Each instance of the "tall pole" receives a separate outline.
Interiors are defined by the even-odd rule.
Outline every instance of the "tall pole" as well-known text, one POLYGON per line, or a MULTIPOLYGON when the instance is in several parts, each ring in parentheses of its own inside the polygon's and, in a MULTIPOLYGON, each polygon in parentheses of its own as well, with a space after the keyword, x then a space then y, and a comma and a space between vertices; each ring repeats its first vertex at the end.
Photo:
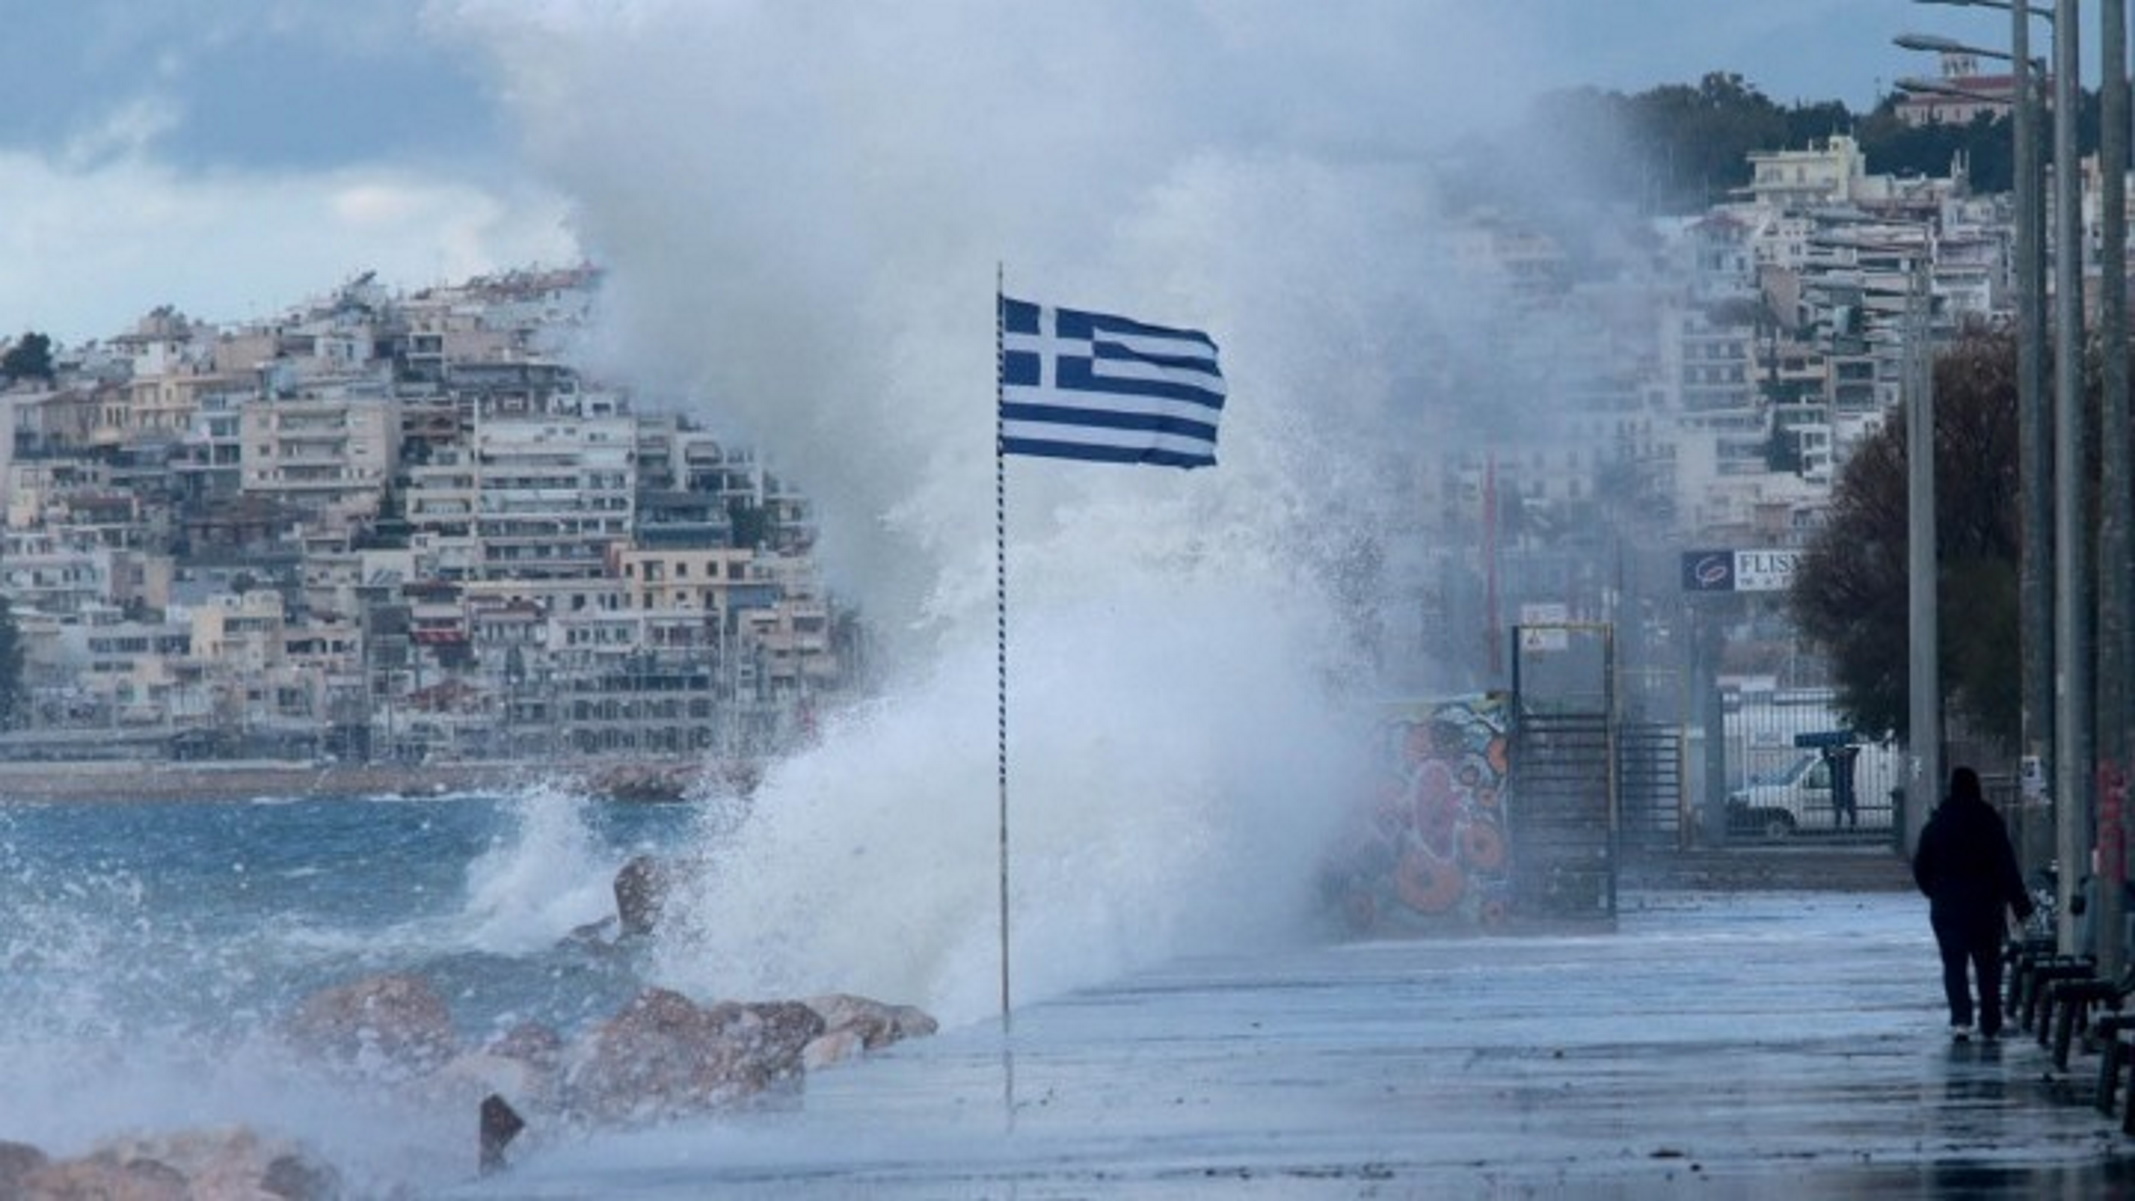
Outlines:
POLYGON ((2099 322, 2102 366, 2100 515, 2098 528, 2097 693, 2097 789, 2094 795, 2098 885, 2096 889, 2099 973, 2107 979, 2118 978, 2124 957, 2123 912, 2123 811, 2129 744, 2130 519, 2131 515, 2130 473, 2125 180, 2129 135, 2126 0, 2101 0, 2101 102, 2101 244, 2099 322))
POLYGON ((1941 782, 1942 716, 1939 659, 1936 552, 1935 427, 1930 313, 1933 228, 1923 223, 1907 284, 1903 403, 1905 408, 1907 483, 1908 672, 1910 764, 1913 772, 1906 786, 1905 846, 1914 847, 1941 782))
MULTIPOLYGON (((1010 913, 1009 858, 1007 593, 1005 544, 1006 507, 1005 462, 1002 416, 1005 360, 1004 297, 1005 269, 997 264, 996 313, 996 451, 995 474, 996 528, 997 719, 997 851, 998 865, 999 983, 1001 1018, 1004 1035, 1011 1029, 1010 913)), ((1006 1073, 1012 1113, 1013 1070, 1006 1073)))
POLYGON ((2078 926, 2073 908, 2078 878, 2087 868, 2089 800, 2093 756, 2089 624, 2083 589, 2090 569, 2081 520, 2085 446, 2081 370, 2082 302, 2081 180, 2076 148, 2079 105, 2078 0, 2056 0, 2054 48, 2054 220, 2055 680, 2055 801, 2058 869, 2058 946, 2065 954, 2078 952, 2078 926))
POLYGON ((2020 860, 2027 871, 2049 857, 2049 849, 2032 845, 2030 815, 2047 801, 2054 736, 2052 565, 2052 441, 2047 364, 2043 344, 2047 327, 2044 242, 2044 161, 2040 139, 2044 80, 2034 71, 2029 36, 2032 13, 2028 0, 2012 0, 2012 80, 2016 102, 2014 141, 2017 304, 2019 463, 2022 526, 2019 571, 2022 799, 2015 831, 2020 860))

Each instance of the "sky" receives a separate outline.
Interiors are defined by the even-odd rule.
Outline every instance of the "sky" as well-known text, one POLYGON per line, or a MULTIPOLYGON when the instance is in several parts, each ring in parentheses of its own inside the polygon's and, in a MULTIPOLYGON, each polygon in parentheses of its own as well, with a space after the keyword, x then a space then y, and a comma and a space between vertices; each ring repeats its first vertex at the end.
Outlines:
MULTIPOLYGON (((406 289, 504 266, 573 263, 588 251, 567 186, 529 157, 530 122, 559 119, 524 97, 540 84, 512 76, 512 44, 532 30, 632 25, 690 5, 686 0, 556 0, 516 4, 469 0, 23 0, 10 6, 0 76, 0 331, 43 330, 70 344, 118 332, 163 303, 212 322, 261 317, 369 269, 406 289)), ((1267 69, 1252 89, 1214 78, 1197 85, 1227 97, 1227 120, 1254 120, 1271 144, 1315 131, 1362 137, 1387 124, 1387 98, 1426 94, 1444 101, 1430 119, 1486 122, 1539 90, 1588 84, 1630 91, 1722 70, 1738 72, 1777 100, 1836 98, 1863 109, 1892 78, 1933 68, 1888 43, 1893 33, 1917 28, 1991 43, 2006 36, 2006 17, 1890 0, 1507 0, 1489 5, 1438 0, 1350 0, 1310 7, 1242 0, 1181 0, 1148 8, 1193 13, 1191 36, 1233 39, 1240 60, 1267 69)), ((812 24, 864 28, 880 22, 880 7, 852 2, 789 0, 812 24)), ((759 3, 701 0, 694 6, 733 24, 763 19, 759 3)), ((1121 15, 1148 36, 1164 36, 1171 22, 1161 15, 1121 15)), ((950 0, 905 8, 949 12, 963 6, 950 0)), ((685 125, 718 117, 670 114, 685 125)))

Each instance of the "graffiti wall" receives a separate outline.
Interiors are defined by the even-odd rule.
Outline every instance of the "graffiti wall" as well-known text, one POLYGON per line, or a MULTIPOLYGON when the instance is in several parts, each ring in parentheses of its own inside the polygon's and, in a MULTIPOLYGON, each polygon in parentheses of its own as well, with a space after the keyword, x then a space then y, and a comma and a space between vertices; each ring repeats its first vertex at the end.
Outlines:
POLYGON ((1389 707, 1373 734, 1380 765, 1372 796, 1360 807, 1347 840, 1329 865, 1325 879, 1329 899, 1354 934, 1386 935, 1493 926, 1507 917, 1512 896, 1511 856, 1505 820, 1510 704, 1508 694, 1488 693, 1462 698, 1389 707))

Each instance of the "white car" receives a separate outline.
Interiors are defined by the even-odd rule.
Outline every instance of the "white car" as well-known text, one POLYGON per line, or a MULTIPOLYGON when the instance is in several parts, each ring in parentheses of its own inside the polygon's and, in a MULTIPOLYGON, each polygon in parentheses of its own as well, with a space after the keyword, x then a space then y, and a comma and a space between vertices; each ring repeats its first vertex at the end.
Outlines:
POLYGON ((1854 821, 1843 822, 1834 802, 1831 763, 1822 752, 1804 750, 1785 766, 1753 775, 1747 785, 1730 793, 1728 807, 1729 831, 1779 839, 1800 831, 1854 829, 1889 829, 1893 816, 1892 793, 1899 783, 1897 751, 1887 746, 1860 745, 1854 764, 1854 821))

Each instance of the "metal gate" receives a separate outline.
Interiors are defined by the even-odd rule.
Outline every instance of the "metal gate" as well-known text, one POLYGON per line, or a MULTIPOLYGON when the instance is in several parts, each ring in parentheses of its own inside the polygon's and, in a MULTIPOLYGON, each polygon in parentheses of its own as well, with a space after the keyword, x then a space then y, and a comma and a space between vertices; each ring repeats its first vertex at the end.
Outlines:
POLYGON ((1763 689, 1736 687, 1722 689, 1722 749, 1726 762, 1726 835, 1731 842, 1799 841, 1881 843, 1891 840, 1896 817, 1896 795, 1904 783, 1904 757, 1898 745, 1862 739, 1847 731, 1836 709, 1834 692, 1829 688, 1763 689))
POLYGON ((1539 713, 1522 710, 1516 721, 1512 776, 1511 835, 1514 853, 1513 891, 1522 912, 1549 917, 1612 916, 1616 909, 1616 847, 1610 820, 1611 742, 1606 716, 1539 713))
POLYGON ((1515 902, 1522 913, 1551 918, 1613 918, 1617 905, 1620 764, 1616 738, 1612 628, 1602 623, 1524 624, 1513 630, 1513 676, 1515 709, 1507 820, 1514 850, 1513 887, 1515 902))
POLYGON ((1680 726, 1651 722, 1625 722, 1617 728, 1617 750, 1620 842, 1627 853, 1686 850, 1689 842, 1685 816, 1687 809, 1684 742, 1680 726))

